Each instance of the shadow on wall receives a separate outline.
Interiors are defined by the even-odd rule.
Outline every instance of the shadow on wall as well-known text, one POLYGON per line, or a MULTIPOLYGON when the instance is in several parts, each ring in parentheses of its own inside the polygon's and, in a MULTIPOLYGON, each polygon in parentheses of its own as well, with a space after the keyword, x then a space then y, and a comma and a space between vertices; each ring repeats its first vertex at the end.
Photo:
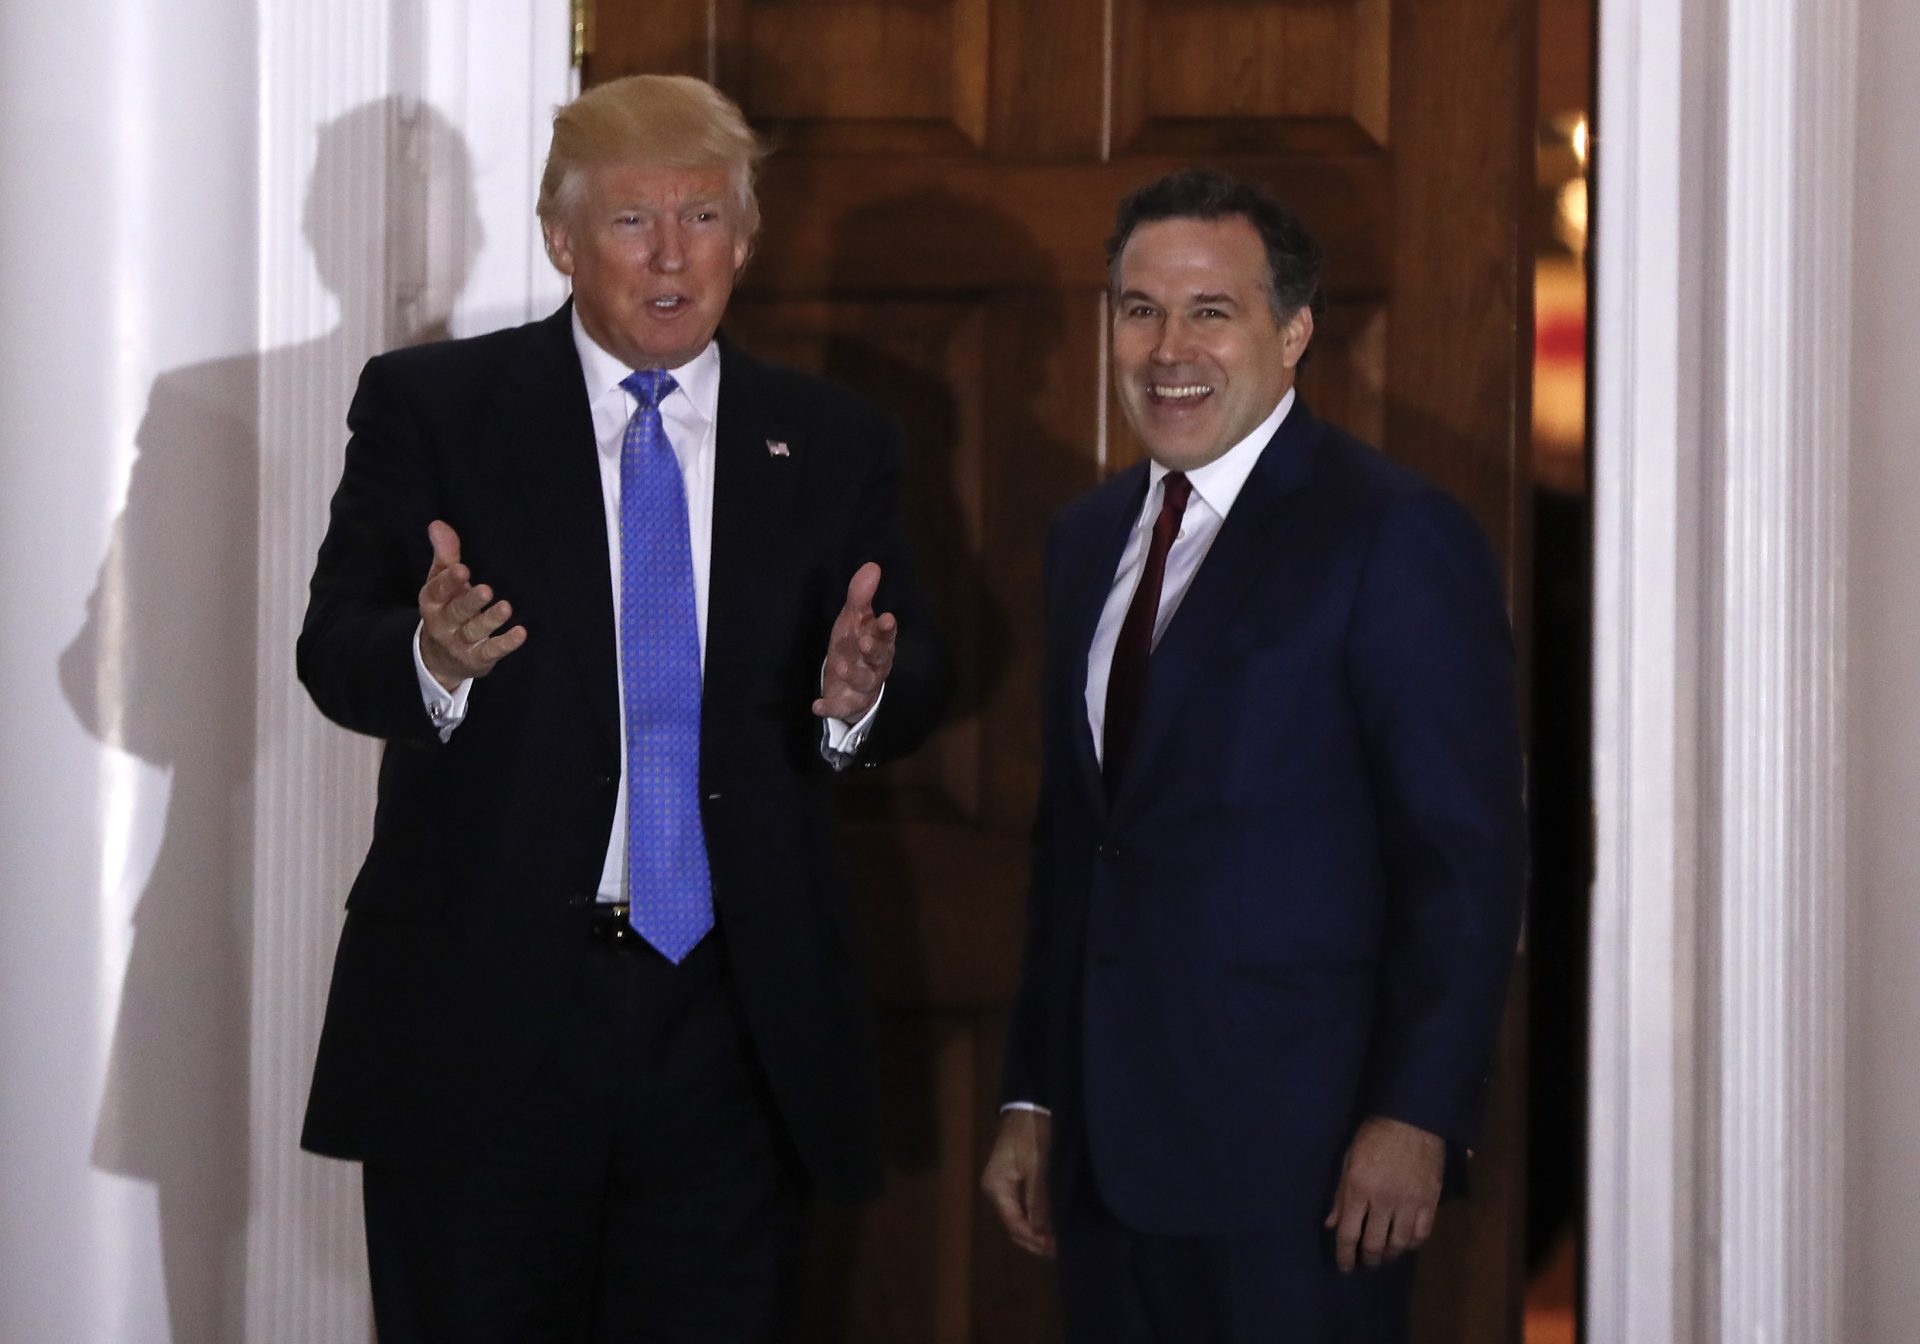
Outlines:
MULTIPOLYGON (((440 337, 478 245, 467 147, 457 131, 432 109, 390 98, 359 106, 321 127, 304 226, 321 279, 338 300, 341 320, 329 334, 301 344, 170 370, 155 380, 137 437, 138 453, 123 514, 116 520, 83 626, 59 659, 60 684, 80 723, 100 741, 170 773, 162 843, 133 917, 133 936, 93 1149, 95 1167, 155 1186, 171 1338, 184 1344, 243 1339, 249 1163, 249 1019, 252 973, 256 665, 263 388, 282 394, 332 370, 357 367, 368 347, 440 337), (465 210, 464 256, 427 258, 428 201, 465 210), (385 163, 366 149, 386 145, 385 163)), ((339 457, 350 385, 329 405, 290 397, 303 419, 268 423, 273 455, 339 457)), ((290 666, 292 631, 271 634, 263 656, 290 666)))
POLYGON ((958 683, 947 721, 916 756, 846 780, 844 842, 875 978, 889 1188, 880 1202, 857 1209, 822 1208, 812 1245, 801 1340, 930 1339, 958 1330, 980 1338, 1052 1339, 1051 1275, 984 1224, 976 1180, 991 1110, 978 1086, 999 1065, 997 1036, 1023 929, 1020 902, 983 900, 982 892, 1022 893, 1037 763, 1039 660, 1040 540, 1053 508, 1089 483, 1090 446, 1067 443, 1048 423, 1047 395, 1058 393, 1069 330, 1055 264, 1018 214, 936 189, 918 189, 843 212, 834 229, 827 289, 842 315, 822 322, 818 304, 765 305, 748 321, 756 349, 862 391, 901 420, 909 450, 901 519, 919 565, 919 584, 952 648, 958 683), (923 273, 940 279, 918 294, 875 287, 871 257, 932 246, 923 273), (995 278, 996 288, 955 294, 943 281, 949 267, 995 278))

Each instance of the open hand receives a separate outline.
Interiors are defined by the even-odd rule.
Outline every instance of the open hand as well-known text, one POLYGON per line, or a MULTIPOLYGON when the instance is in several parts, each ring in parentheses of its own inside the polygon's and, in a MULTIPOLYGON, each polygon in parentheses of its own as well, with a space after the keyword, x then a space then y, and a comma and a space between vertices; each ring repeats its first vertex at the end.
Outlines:
POLYGON ((873 706, 892 667, 898 624, 890 613, 875 616, 871 604, 882 576, 878 565, 869 561, 858 569, 849 584, 846 600, 832 627, 822 679, 822 694, 811 706, 815 716, 855 723, 873 706))
POLYGON ((485 676, 497 662, 522 646, 528 636, 524 626, 516 626, 502 634, 494 633, 512 617, 512 609, 506 600, 496 601, 489 586, 472 584, 469 569, 460 562, 460 541, 453 527, 437 519, 428 526, 434 555, 429 574, 417 597, 421 621, 421 657, 429 673, 450 692, 466 679, 485 676))

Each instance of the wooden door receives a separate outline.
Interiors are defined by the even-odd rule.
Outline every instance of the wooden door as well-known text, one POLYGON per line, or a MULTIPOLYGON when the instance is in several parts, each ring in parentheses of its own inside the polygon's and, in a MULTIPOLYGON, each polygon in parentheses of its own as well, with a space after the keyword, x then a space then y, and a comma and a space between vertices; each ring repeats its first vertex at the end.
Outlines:
MULTIPOLYGON (((974 1184, 992 1129, 1004 1020, 1022 935, 1027 831, 1038 786, 1041 540, 1059 505, 1139 456, 1107 385, 1103 240, 1124 191, 1187 162, 1213 163, 1267 183, 1298 209, 1326 247, 1331 306, 1302 389, 1316 409, 1438 480, 1469 504, 1516 576, 1522 559, 1529 288, 1523 221, 1532 185, 1533 0, 598 0, 585 71, 589 82, 641 71, 700 74, 731 94, 778 147, 761 180, 765 228, 727 327, 753 350, 861 388, 905 420, 916 457, 908 507, 916 549, 962 668, 958 713, 926 751, 866 782, 850 799, 847 840, 868 910, 892 1116, 891 1187, 878 1206, 828 1219, 816 1264, 813 1339, 887 1344, 1024 1344, 1058 1335, 1050 1270, 1009 1247, 974 1184)), ((1510 1019, 1473 1201, 1447 1208, 1421 1272, 1421 1341, 1518 1339, 1518 1023, 1510 1019)))

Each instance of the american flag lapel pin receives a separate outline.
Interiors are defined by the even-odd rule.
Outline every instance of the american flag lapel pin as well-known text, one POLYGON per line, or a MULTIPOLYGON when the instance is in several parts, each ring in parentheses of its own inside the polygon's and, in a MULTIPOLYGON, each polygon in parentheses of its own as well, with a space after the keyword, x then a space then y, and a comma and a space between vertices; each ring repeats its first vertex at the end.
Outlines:
POLYGON ((783 440, 767 439, 766 444, 767 451, 770 457, 789 458, 790 454, 789 445, 783 440))

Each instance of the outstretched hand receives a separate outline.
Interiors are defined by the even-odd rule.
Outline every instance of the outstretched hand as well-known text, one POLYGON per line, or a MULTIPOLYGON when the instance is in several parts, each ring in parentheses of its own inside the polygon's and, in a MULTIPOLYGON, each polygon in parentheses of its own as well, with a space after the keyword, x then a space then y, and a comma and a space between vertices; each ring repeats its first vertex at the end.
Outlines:
POLYGON ((472 584, 470 571, 460 560, 460 540, 454 529, 444 521, 434 520, 427 529, 434 553, 428 576, 417 597, 421 621, 421 657, 429 673, 450 692, 466 679, 485 676, 500 660, 523 645, 528 635, 524 626, 516 626, 503 633, 495 633, 513 616, 510 603, 496 600, 489 586, 472 584))
POLYGON ((814 715, 854 723, 872 708, 892 667, 898 624, 890 612, 876 616, 871 605, 882 575, 878 565, 869 561, 857 570, 848 587, 846 600, 832 627, 822 679, 822 695, 812 703, 814 715))
POLYGON ((1371 1268, 1419 1248, 1430 1236, 1443 1181, 1446 1142, 1438 1135, 1395 1119, 1373 1116, 1362 1121, 1349 1148, 1332 1209, 1323 1225, 1335 1231, 1335 1260, 1341 1272, 1352 1271, 1357 1257, 1371 1268))

